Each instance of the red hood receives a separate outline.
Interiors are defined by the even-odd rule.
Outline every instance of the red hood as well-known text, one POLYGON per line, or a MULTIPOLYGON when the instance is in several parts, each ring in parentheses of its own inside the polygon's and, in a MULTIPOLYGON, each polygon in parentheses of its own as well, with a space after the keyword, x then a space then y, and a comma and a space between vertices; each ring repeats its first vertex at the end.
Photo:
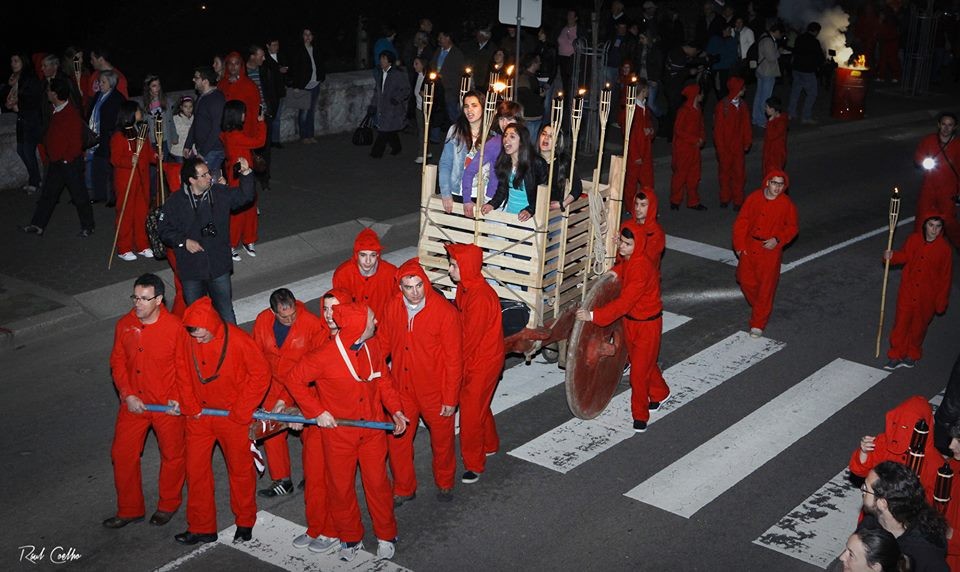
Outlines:
POLYGON ((789 178, 786 172, 782 170, 778 169, 772 169, 765 175, 761 189, 765 189, 772 178, 776 176, 779 176, 783 178, 785 184, 783 189, 784 193, 789 187, 790 183, 789 178))
POLYGON ((731 76, 727 81, 727 85, 729 96, 732 99, 738 95, 744 86, 744 80, 735 76, 731 76))
POLYGON ((227 74, 227 65, 228 61, 232 58, 238 59, 240 63, 239 68, 239 77, 243 78, 247 77, 246 67, 246 63, 244 59, 240 53, 236 51, 229 53, 224 59, 224 72, 223 81, 229 81, 229 77, 227 74))
POLYGON ((686 98, 683 104, 684 107, 688 107, 692 108, 694 107, 697 95, 701 92, 698 84, 690 84, 683 88, 681 94, 686 98))
MULTIPOLYGON (((932 218, 937 218, 944 222, 945 216, 939 212, 929 210, 921 212, 917 218, 918 220, 922 221, 920 228, 921 235, 925 237, 925 225, 928 220, 932 218)), ((943 231, 942 228, 938 238, 943 236, 943 231)))
POLYGON ((654 187, 643 186, 640 190, 647 198, 649 204, 647 214, 645 221, 641 226, 645 232, 651 231, 656 223, 658 212, 658 201, 654 187))
POLYGON ((366 305, 357 303, 341 303, 333 307, 333 319, 340 328, 340 337, 345 346, 353 344, 361 335, 366 327, 368 315, 368 310, 366 305))
POLYGON ((405 277, 412 276, 418 276, 423 280, 425 289, 429 290, 431 287, 431 283, 421 265, 418 257, 414 257, 403 263, 398 269, 396 275, 398 283, 405 277))
POLYGON ((908 450, 913 433, 914 427, 919 419, 924 419, 929 428, 933 428, 933 421, 931 408, 926 398, 918 395, 909 398, 893 409, 887 412, 886 416, 885 431, 887 438, 887 447, 888 451, 897 455, 903 454, 908 450))
POLYGON ((485 282, 481 272, 483 254, 481 249, 475 245, 471 244, 449 244, 444 247, 451 258, 455 259, 460 269, 460 281, 463 285, 468 287, 481 282, 485 282))
POLYGON ((213 334, 214 339, 223 337, 224 322, 213 306, 211 298, 208 295, 200 298, 187 307, 184 313, 182 322, 184 326, 199 327, 207 330, 213 334))
POLYGON ((362 250, 376 251, 378 254, 382 252, 382 245, 376 232, 369 228, 364 228, 356 237, 353 250, 355 260, 357 259, 358 253, 362 250))
POLYGON ((323 300, 327 295, 331 295, 337 299, 340 304, 345 304, 352 303, 353 299, 351 293, 345 289, 341 288, 333 288, 325 293, 320 300, 320 315, 323 326, 329 337, 330 329, 323 314, 323 300))

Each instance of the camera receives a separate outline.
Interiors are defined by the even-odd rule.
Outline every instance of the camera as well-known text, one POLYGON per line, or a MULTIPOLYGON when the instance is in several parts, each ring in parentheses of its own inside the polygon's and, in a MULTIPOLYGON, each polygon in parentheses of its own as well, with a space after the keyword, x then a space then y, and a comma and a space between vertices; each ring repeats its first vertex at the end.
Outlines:
POLYGON ((211 221, 201 228, 201 236, 208 237, 212 238, 217 236, 217 229, 214 223, 211 221))

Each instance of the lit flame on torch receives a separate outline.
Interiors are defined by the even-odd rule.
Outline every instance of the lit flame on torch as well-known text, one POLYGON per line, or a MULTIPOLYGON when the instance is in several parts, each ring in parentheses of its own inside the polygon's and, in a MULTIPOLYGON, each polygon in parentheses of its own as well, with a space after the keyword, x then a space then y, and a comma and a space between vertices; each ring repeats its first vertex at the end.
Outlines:
POLYGON ((505 90, 507 86, 505 83, 501 82, 497 81, 499 82, 494 83, 492 87, 493 90, 499 94, 500 93, 504 90, 505 90))
POLYGON ((579 97, 583 97, 585 94, 587 90, 586 89, 581 87, 578 91, 578 95, 579 97))
POLYGON ((435 72, 430 72, 428 77, 431 82, 436 80, 437 76, 437 73, 435 72))
POLYGON ((507 67, 505 72, 508 77, 511 76, 512 76, 514 68, 514 67, 515 66, 511 65, 507 67))

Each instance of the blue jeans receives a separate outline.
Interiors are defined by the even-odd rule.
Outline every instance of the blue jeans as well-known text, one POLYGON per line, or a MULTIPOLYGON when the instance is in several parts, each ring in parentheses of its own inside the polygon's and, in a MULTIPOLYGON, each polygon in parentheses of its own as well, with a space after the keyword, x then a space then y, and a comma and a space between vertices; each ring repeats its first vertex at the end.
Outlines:
POLYGON ((765 102, 772 95, 774 87, 776 81, 776 77, 769 77, 757 75, 757 89, 753 103, 752 116, 752 124, 762 127, 766 127, 765 102))
POLYGON ((657 99, 659 88, 659 82, 650 82, 648 85, 648 89, 647 106, 653 114, 654 116, 659 118, 664 115, 664 111, 658 106, 657 99))
POLYGON ((272 140, 267 143, 277 143, 281 141, 281 121, 283 109, 283 98, 278 103, 277 109, 272 120, 271 137, 272 140))
POLYGON ((309 91, 310 95, 310 107, 307 111, 302 110, 298 111, 299 134, 301 139, 313 138, 315 133, 315 118, 317 102, 320 88, 320 83, 309 91))
POLYGON ((818 84, 816 74, 805 72, 793 71, 793 79, 788 109, 788 114, 790 118, 797 117, 797 109, 801 92, 805 92, 804 103, 802 113, 802 120, 811 120, 813 108, 818 92, 818 84))
POLYGON ((217 181, 222 166, 225 159, 225 155, 223 150, 212 150, 204 154, 203 157, 204 161, 207 165, 214 183, 217 181))
POLYGON ((22 161, 28 173, 28 184, 38 188, 41 183, 41 173, 39 163, 37 157, 37 148, 42 139, 43 131, 41 124, 34 124, 24 121, 17 121, 17 127, 18 133, 16 150, 22 161))
POLYGON ((188 306, 206 294, 210 297, 214 307, 223 320, 229 323, 236 324, 236 317, 232 305, 232 288, 230 272, 209 280, 181 280, 183 288, 182 294, 184 301, 188 306))
MULTIPOLYGON (((537 136, 541 125, 545 119, 541 118, 542 119, 528 120, 525 121, 527 128, 530 134, 531 140, 536 147, 537 143, 537 136)), ((546 121, 550 121, 547 118, 546 121)))

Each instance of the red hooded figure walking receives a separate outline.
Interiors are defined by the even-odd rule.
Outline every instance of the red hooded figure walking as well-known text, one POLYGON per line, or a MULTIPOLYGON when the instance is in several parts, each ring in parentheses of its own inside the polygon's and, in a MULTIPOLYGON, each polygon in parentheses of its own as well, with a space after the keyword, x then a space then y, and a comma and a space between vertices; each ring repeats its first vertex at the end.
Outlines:
POLYGON ((401 436, 389 440, 389 461, 394 480, 394 499, 397 506, 415 497, 417 485, 414 463, 413 443, 418 421, 422 418, 430 432, 430 441, 433 457, 432 469, 439 501, 451 501, 456 471, 454 413, 459 402, 463 371, 462 332, 459 315, 455 306, 433 289, 417 257, 401 265, 397 272, 400 294, 389 302, 380 321, 381 341, 391 359, 391 371, 400 394, 402 408, 413 427, 401 436))
POLYGON ((658 271, 659 271, 663 254, 665 250, 666 234, 657 219, 658 213, 658 201, 653 188, 643 188, 637 194, 634 200, 633 218, 624 222, 620 228, 629 228, 639 239, 637 245, 658 271))
POLYGON ((186 416, 186 469, 188 488, 187 517, 188 530, 175 536, 176 541, 186 544, 216 541, 217 526, 212 454, 215 445, 219 444, 225 458, 230 486, 230 502, 236 525, 235 541, 250 540, 256 519, 256 473, 248 431, 253 414, 263 399, 270 385, 270 367, 253 338, 239 327, 225 322, 214 308, 210 298, 204 295, 185 310, 183 321, 189 335, 180 368, 181 413, 186 416), (201 408, 227 409, 230 413, 227 417, 202 416, 201 408))
POLYGON ((745 168, 745 156, 752 144, 752 130, 749 110, 747 104, 742 98, 745 92, 744 81, 738 77, 730 77, 727 82, 728 94, 714 108, 714 141, 718 162, 720 194, 720 206, 724 209, 732 200, 736 210, 744 203, 745 168))
POLYGON ((460 313, 463 336, 463 383, 460 395, 460 431, 461 453, 465 470, 461 480, 464 484, 476 482, 485 469, 486 456, 499 451, 499 441, 491 405, 492 399, 503 368, 505 351, 501 309, 498 295, 481 275, 482 250, 474 244, 450 244, 445 246, 450 258, 449 275, 457 284, 456 305, 460 313))
POLYGON ((944 219, 938 214, 927 214, 918 215, 918 220, 923 220, 922 228, 910 235, 901 249, 896 251, 886 251, 883 256, 893 265, 903 265, 893 329, 890 334, 889 362, 883 367, 890 370, 900 367, 913 367, 922 356, 922 345, 927 329, 935 314, 945 313, 948 303, 952 273, 952 249, 943 237, 944 219))
MULTIPOLYGON (((339 265, 333 274, 332 284, 334 288, 342 289, 350 293, 354 302, 362 303, 373 309, 375 316, 382 320, 387 303, 397 295, 397 287, 396 266, 382 259, 382 246, 377 233, 368 227, 359 232, 354 242, 353 257, 339 265)), ((348 302, 352 300, 341 300, 341 302, 348 302)))
MULTIPOLYGON (((960 140, 956 138, 957 116, 948 112, 938 115, 938 131, 923 138, 916 149, 914 159, 915 163, 923 169, 924 175, 916 210, 917 213, 941 213, 944 217, 944 232, 946 237, 955 247, 960 248, 960 228, 955 213, 955 202, 960 194, 960 140)), ((918 216, 914 228, 919 231, 924 221, 918 216)))
POLYGON ((645 103, 649 89, 644 80, 640 79, 631 129, 629 152, 627 157, 626 176, 624 186, 624 207, 629 210, 633 208, 633 200, 639 187, 654 187, 654 172, 652 144, 656 134, 653 115, 645 103))
POLYGON ((790 184, 786 172, 775 170, 766 175, 763 188, 759 189, 748 197, 734 224, 733 231, 733 243, 735 252, 739 259, 736 274, 737 280, 752 311, 749 323, 751 337, 760 337, 768 321, 779 279, 783 248, 795 238, 798 232, 798 223, 796 209, 792 201, 784 192, 790 184))
MULTIPOLYGON (((332 341, 306 354, 287 376, 287 384, 305 417, 316 420, 320 428, 313 427, 321 438, 326 464, 326 484, 330 509, 340 543, 340 558, 350 562, 362 547, 364 532, 356 492, 356 473, 358 465, 365 497, 379 544, 378 558, 390 558, 394 555, 397 530, 391 485, 386 470, 388 443, 384 431, 337 425, 336 418, 387 421, 384 409, 390 411, 395 426, 394 435, 405 433, 407 420, 401 409, 401 402, 374 331, 376 323, 372 310, 363 304, 341 303, 331 306, 332 318, 339 329, 332 341)), ((311 475, 307 482, 309 487, 311 480, 323 476, 311 475)))
POLYGON ((783 112, 779 97, 774 96, 767 99, 765 103, 765 112, 768 118, 764 134, 762 160, 762 173, 768 173, 775 169, 784 170, 787 160, 787 137, 789 116, 783 112))
POLYGON ((672 171, 670 205, 672 210, 678 210, 686 194, 686 207, 696 210, 706 210, 706 206, 702 205, 698 191, 701 178, 701 150, 706 140, 703 116, 701 105, 703 97, 698 84, 692 84, 683 88, 682 95, 686 98, 678 111, 674 126, 672 148, 672 171))

